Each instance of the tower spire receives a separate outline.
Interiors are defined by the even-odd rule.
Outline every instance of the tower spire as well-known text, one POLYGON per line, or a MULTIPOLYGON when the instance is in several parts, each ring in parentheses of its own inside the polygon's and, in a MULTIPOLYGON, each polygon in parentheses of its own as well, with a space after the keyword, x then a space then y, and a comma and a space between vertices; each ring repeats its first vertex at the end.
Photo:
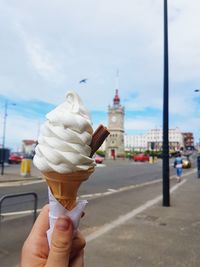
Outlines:
POLYGON ((119 107, 120 103, 120 99, 118 94, 119 92, 119 70, 117 67, 116 74, 116 84, 115 95, 113 99, 113 105, 115 108, 119 107))
POLYGON ((119 89, 119 69, 117 67, 116 74, 116 89, 119 89))
POLYGON ((118 93, 118 89, 115 90, 115 95, 113 99, 113 106, 115 107, 119 107, 120 101, 120 99, 118 93))

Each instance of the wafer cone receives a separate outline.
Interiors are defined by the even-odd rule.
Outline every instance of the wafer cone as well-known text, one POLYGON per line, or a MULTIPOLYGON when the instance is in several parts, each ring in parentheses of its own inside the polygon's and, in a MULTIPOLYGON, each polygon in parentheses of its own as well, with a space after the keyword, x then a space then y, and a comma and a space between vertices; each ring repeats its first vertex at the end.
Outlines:
POLYGON ((61 174, 63 173, 51 172, 44 172, 43 174, 50 189, 55 198, 63 205, 66 209, 71 210, 76 206, 76 202, 77 194, 79 188, 82 182, 87 180, 94 170, 94 168, 92 168, 86 171, 80 171, 69 173, 61 174))

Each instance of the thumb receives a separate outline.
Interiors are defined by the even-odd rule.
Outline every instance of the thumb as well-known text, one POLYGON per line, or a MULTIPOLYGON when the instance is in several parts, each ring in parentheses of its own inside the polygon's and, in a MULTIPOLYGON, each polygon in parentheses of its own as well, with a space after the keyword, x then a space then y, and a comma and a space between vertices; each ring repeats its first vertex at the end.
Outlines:
POLYGON ((69 259, 71 248, 72 242, 73 228, 71 220, 69 217, 61 217, 57 219, 52 235, 52 237, 49 255, 47 261, 46 267, 53 267, 57 266, 60 267, 64 267, 68 266, 69 259))

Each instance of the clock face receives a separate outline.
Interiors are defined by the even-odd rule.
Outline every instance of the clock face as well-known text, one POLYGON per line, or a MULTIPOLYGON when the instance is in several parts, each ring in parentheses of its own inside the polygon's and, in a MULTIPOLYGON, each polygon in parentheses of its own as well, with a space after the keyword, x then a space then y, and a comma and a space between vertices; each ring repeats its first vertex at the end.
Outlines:
POLYGON ((114 116, 112 116, 111 120, 113 121, 111 122, 116 122, 116 117, 114 116))

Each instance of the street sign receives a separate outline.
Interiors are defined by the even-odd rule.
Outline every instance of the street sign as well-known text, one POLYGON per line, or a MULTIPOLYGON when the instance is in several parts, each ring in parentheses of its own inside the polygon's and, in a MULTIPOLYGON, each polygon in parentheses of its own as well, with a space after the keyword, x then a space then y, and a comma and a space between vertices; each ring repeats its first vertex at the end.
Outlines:
POLYGON ((8 163, 9 159, 10 151, 9 149, 5 148, 4 149, 0 148, 0 161, 1 163, 4 162, 8 163))

